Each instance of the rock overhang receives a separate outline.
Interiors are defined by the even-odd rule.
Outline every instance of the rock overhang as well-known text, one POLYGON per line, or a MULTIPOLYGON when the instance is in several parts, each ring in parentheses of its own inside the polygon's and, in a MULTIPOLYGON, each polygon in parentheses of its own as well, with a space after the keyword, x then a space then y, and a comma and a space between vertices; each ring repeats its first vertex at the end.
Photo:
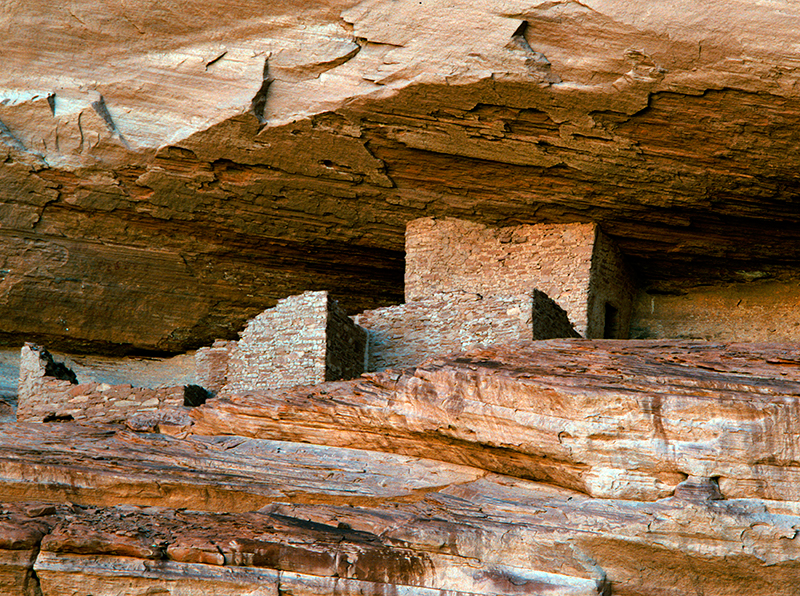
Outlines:
POLYGON ((595 221, 616 240, 645 286, 668 292, 698 283, 745 282, 750 278, 795 279, 800 250, 797 239, 796 58, 792 35, 799 15, 741 4, 725 4, 726 27, 711 16, 652 5, 645 11, 622 2, 528 4, 455 2, 433 7, 414 3, 348 2, 309 7, 231 3, 209 10, 198 5, 131 6, 129 12, 92 14, 90 1, 67 10, 55 6, 37 16, 9 12, 4 18, 29 24, 9 32, 8 54, 20 68, 6 70, 2 107, 2 188, 3 291, 9 323, 1 331, 12 344, 22 333, 51 345, 175 351, 232 335, 245 320, 286 295, 309 289, 330 289, 350 312, 401 302, 403 233, 406 222, 421 216, 456 216, 494 225, 595 221), (109 313, 130 304, 129 330, 121 330, 109 313), (252 101, 269 80, 263 114, 251 114, 252 101), (35 23, 62 22, 61 28, 44 28, 36 45, 30 39, 35 23))

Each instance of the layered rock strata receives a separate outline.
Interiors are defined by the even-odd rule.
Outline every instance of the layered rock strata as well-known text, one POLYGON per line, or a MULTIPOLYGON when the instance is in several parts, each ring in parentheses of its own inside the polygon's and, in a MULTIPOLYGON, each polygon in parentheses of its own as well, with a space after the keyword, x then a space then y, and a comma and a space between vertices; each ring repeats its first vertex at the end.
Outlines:
MULTIPOLYGON (((800 244, 797 240, 798 86, 796 35, 800 14, 796 7, 738 1, 693 6, 611 0, 565 1, 535 5, 517 0, 456 0, 446 5, 408 0, 336 0, 325 4, 221 2, 212 9, 197 3, 131 1, 98 10, 94 0, 80 0, 67 6, 17 2, 0 13, 0 50, 8 66, 0 77, 0 340, 19 346, 25 338, 59 349, 182 351, 234 336, 243 323, 283 297, 309 289, 329 289, 351 313, 402 302, 404 227, 415 218, 453 216, 491 225, 596 222, 615 240, 650 290, 675 293, 712 285, 734 296, 764 279, 796 291, 800 244)), ((726 337, 768 337, 770 320, 744 315, 726 337)), ((797 317, 789 310, 780 337, 798 340, 797 317)), ((667 334, 655 320, 642 327, 652 336, 667 334)), ((760 307, 745 300, 740 307, 757 314, 760 307)))
POLYGON ((360 380, 273 392, 250 392, 215 401, 193 411, 196 433, 229 434, 390 451, 472 465, 491 471, 553 483, 598 497, 653 500, 671 495, 681 482, 699 478, 718 485, 724 497, 800 501, 800 470, 793 455, 799 447, 795 412, 800 405, 800 356, 795 348, 777 345, 713 344, 698 342, 627 342, 572 340, 552 340, 495 347, 431 361, 417 368, 369 375, 360 380))
POLYGON ((107 430, 104 435, 65 423, 44 432, 49 441, 35 437, 42 427, 17 425, 14 440, 3 439, 2 499, 19 498, 9 462, 39 447, 39 478, 25 477, 27 499, 60 500, 50 492, 55 483, 71 490, 72 505, 14 504, 0 507, 0 522, 5 540, 0 543, 0 583, 30 588, 15 593, 63 596, 79 593, 143 595, 157 593, 180 595, 212 592, 231 596, 286 593, 305 595, 455 594, 676 596, 697 591, 710 595, 756 594, 793 595, 800 566, 800 552, 795 538, 800 521, 797 503, 742 499, 714 500, 679 495, 653 503, 593 498, 567 490, 439 462, 373 452, 234 437, 177 439, 107 430), (127 504, 115 505, 123 494, 108 490, 108 479, 120 479, 119 465, 132 466, 127 473, 141 483, 124 487, 127 504), (155 507, 145 502, 157 500, 146 485, 170 494, 155 507), (73 433, 78 451, 57 443, 73 433), (233 487, 220 485, 226 475, 234 481, 233 487), (191 479, 197 490, 180 489, 191 479), (192 451, 205 457, 186 457, 192 451))
POLYGON ((218 398, 193 411, 193 419, 129 420, 127 427, 62 424, 4 424, 0 433, 0 502, 10 502, 0 508, 0 585, 11 593, 35 596, 192 594, 212 592, 231 596, 288 593, 302 595, 465 594, 675 596, 696 592, 712 596, 795 594, 800 570, 800 512, 796 481, 794 411, 800 398, 800 354, 796 348, 775 345, 549 340, 481 350, 431 361, 415 369, 372 374, 360 380, 218 398), (183 425, 177 438, 165 435, 159 425, 183 425))

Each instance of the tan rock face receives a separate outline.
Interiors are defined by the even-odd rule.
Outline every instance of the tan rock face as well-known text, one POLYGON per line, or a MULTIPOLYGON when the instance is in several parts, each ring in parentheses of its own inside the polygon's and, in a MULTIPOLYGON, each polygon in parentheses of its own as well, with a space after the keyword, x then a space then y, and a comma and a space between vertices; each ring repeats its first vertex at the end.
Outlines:
POLYGON ((0 331, 8 342, 23 334, 54 347, 177 350, 233 336, 244 322, 282 297, 310 289, 329 289, 350 313, 402 301, 402 234, 406 222, 421 216, 457 216, 492 224, 595 221, 618 242, 640 279, 659 288, 719 280, 746 281, 753 272, 789 277, 800 257, 795 189, 798 166, 795 42, 800 12, 739 1, 692 7, 604 0, 531 4, 495 1, 438 3, 339 0, 307 6, 297 2, 158 3, 129 2, 100 9, 90 0, 63 7, 27 2, 2 8, 0 50, 8 66, 0 77, 0 278, 0 331), (126 312, 126 325, 117 325, 118 312, 126 312))
MULTIPOLYGON (((0 586, 9 593, 36 596, 193 594, 414 595, 456 594, 677 596, 689 593, 728 595, 795 595, 800 559, 796 535, 800 524, 794 452, 799 355, 796 349, 777 345, 549 340, 437 359, 419 368, 371 375, 360 380, 219 399, 197 409, 191 435, 180 438, 107 426, 4 424, 0 433, 0 501, 12 503, 0 506, 0 586), (512 475, 547 480, 546 485, 512 475)), ((159 425, 132 422, 128 429, 151 430, 159 425)))
POLYGON ((432 361, 415 369, 370 375, 364 380, 277 392, 253 392, 211 402, 193 412, 195 433, 230 434, 392 451, 476 466, 496 472, 553 483, 603 498, 654 500, 672 495, 679 483, 702 480, 727 498, 763 498, 784 501, 800 500, 794 454, 799 434, 795 422, 800 386, 796 365, 800 358, 796 349, 777 345, 551 340, 484 349, 432 361))

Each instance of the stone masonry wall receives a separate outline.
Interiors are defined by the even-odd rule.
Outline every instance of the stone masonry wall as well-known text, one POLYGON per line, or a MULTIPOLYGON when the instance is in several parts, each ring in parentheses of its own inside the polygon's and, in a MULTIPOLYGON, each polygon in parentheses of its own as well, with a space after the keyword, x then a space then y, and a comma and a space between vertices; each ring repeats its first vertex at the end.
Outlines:
POLYGON ((465 350, 475 345, 531 339, 546 339, 558 337, 577 337, 567 318, 566 312, 540 291, 516 296, 485 297, 472 293, 460 292, 440 293, 428 298, 365 312, 354 317, 357 324, 367 329, 369 336, 369 371, 379 371, 387 368, 413 366, 430 357, 465 350))
POLYGON ((248 322, 236 347, 232 352, 228 366, 226 392, 233 392, 317 383, 325 380, 326 356, 326 334, 328 297, 326 292, 307 292, 280 300, 275 307, 267 310, 248 322))
POLYGON ((622 339, 628 338, 635 289, 630 273, 616 244, 597 228, 596 237, 592 259, 588 305, 588 327, 585 337, 593 339, 597 338, 622 339))
POLYGON ((367 332, 355 324, 345 311, 339 307, 337 302, 329 297, 327 326, 326 333, 326 369, 325 380, 351 379, 359 376, 366 370, 367 362, 367 332))
POLYGON ((409 222, 406 233, 406 267, 405 282, 406 300, 410 302, 426 298, 435 293, 461 291, 489 296, 529 294, 535 287, 544 292, 566 310, 578 333, 585 335, 589 327, 588 306, 591 268, 596 228, 595 224, 524 225, 502 228, 490 228, 484 225, 456 219, 422 218, 409 222))
POLYGON ((216 340, 212 346, 198 349, 195 355, 195 373, 198 385, 202 386, 214 396, 227 384, 228 366, 232 352, 237 348, 238 342, 225 340, 216 340))
MULTIPOLYGON (((277 306, 264 312, 249 322, 236 346, 231 349, 226 374, 227 382, 224 392, 232 392, 275 388, 318 383, 327 380, 356 377, 363 372, 366 344, 366 333, 356 327, 327 292, 309 292, 280 300, 277 306)), ((224 357, 220 350, 219 359, 224 357)))
POLYGON ((523 339, 542 340, 560 338, 577 338, 581 337, 572 325, 566 311, 542 291, 535 289, 531 295, 531 325, 529 338, 520 338, 523 339))
POLYGON ((64 375, 52 376, 53 359, 47 351, 31 344, 25 344, 21 350, 19 392, 17 420, 23 422, 40 422, 66 420, 96 423, 110 423, 123 421, 135 414, 184 405, 184 386, 156 388, 133 387, 129 385, 111 385, 97 382, 77 383, 77 379, 67 380, 64 375))

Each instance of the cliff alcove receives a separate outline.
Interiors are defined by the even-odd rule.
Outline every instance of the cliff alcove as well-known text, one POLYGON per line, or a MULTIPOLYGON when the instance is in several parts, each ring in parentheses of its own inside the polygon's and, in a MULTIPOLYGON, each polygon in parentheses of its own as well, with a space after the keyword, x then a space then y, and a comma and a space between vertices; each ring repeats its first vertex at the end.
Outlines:
POLYGON ((596 222, 615 240, 633 268, 642 293, 634 327, 639 337, 720 337, 719 325, 737 339, 797 339, 796 301, 785 307, 798 286, 798 121, 794 40, 799 16, 790 6, 777 10, 721 1, 697 11, 604 0, 534 4, 498 2, 462 3, 343 1, 308 7, 287 3, 221 2, 212 9, 199 3, 120 4, 101 11, 89 0, 65 7, 15 4, 0 14, 6 69, 0 80, 1 326, 2 341, 18 347, 25 338, 70 351, 179 352, 235 335, 245 321, 283 297, 311 289, 331 291, 350 314, 403 301, 403 238, 406 222, 424 216, 452 216, 489 224, 596 222), (681 308, 700 312, 695 330, 680 322, 681 308), (724 304, 732 316, 722 322, 712 313, 724 304))
POLYGON ((796 594, 799 578, 797 477, 800 338, 800 8, 789 3, 710 0, 700 4, 620 0, 327 0, 316 2, 261 0, 48 3, 38 0, 0 5, 0 443, 0 594, 34 596, 139 595, 550 594, 796 594))

